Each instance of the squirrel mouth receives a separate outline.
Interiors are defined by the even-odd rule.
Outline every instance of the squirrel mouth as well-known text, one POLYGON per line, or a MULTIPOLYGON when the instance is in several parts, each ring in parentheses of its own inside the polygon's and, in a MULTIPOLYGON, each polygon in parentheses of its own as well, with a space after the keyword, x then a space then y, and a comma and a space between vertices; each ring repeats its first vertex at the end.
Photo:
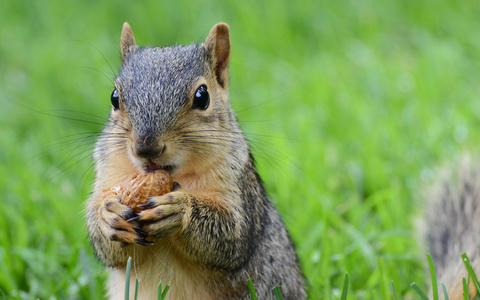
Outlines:
POLYGON ((150 160, 147 162, 147 166, 143 169, 147 172, 153 172, 157 170, 164 170, 170 173, 173 171, 174 167, 171 165, 159 165, 150 160))

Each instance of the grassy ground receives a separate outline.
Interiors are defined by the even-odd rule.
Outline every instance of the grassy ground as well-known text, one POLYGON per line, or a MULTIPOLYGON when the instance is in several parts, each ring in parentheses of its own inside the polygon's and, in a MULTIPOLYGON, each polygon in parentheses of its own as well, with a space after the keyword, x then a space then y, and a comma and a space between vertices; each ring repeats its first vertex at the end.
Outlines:
POLYGON ((92 179, 90 150, 109 110, 113 78, 119 66, 119 39, 122 23, 129 20, 139 45, 164 45, 201 42, 215 22, 224 21, 230 24, 233 48, 231 68, 231 102, 255 151, 261 173, 273 200, 282 213, 296 243, 312 299, 336 297, 340 293, 345 271, 350 275, 350 297, 359 299, 386 298, 391 292, 392 279, 399 297, 414 297, 409 284, 414 281, 426 289, 426 259, 417 240, 413 222, 421 210, 421 191, 435 178, 437 165, 450 161, 464 151, 479 149, 480 83, 480 6, 472 1, 279 1, 167 2, 151 1, 120 3, 116 1, 0 1, 0 195, 0 298, 96 299, 102 295, 105 274, 90 248, 83 219, 84 200, 88 195, 92 179))

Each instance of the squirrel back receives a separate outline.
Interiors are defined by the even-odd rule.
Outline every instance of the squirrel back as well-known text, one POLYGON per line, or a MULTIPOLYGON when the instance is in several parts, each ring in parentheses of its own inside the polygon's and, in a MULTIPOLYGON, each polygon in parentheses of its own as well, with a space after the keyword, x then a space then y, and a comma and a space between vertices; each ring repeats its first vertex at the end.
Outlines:
MULTIPOLYGON (((438 281, 445 283, 450 299, 463 299, 463 284, 462 277, 468 278, 468 274, 462 259, 460 255, 465 252, 469 258, 476 273, 480 273, 480 241, 479 237, 480 223, 480 165, 472 163, 469 158, 465 158, 458 166, 455 171, 451 170, 444 173, 442 177, 431 190, 427 198, 426 217, 425 239, 436 269, 438 281)), ((470 283, 469 296, 471 299, 476 293, 473 283, 470 283)), ((439 293, 443 298, 443 293, 439 293)))
POLYGON ((273 299, 272 287, 278 285, 286 299, 305 299, 304 280, 293 244, 279 214, 267 197, 246 140, 229 105, 228 93, 230 49, 229 27, 221 22, 212 28, 204 43, 170 47, 138 47, 129 24, 124 23, 121 39, 121 55, 122 65, 111 96, 112 108, 109 121, 98 141, 94 153, 96 175, 93 191, 88 202, 87 215, 89 235, 97 255, 104 264, 112 269, 108 290, 110 299, 123 299, 126 263, 129 256, 133 258, 131 289, 133 295, 136 276, 139 280, 139 299, 155 299, 158 283, 170 284, 169 299, 250 299, 247 282, 251 277, 259 299, 273 299), (168 171, 175 183, 172 191, 164 195, 151 197, 137 214, 128 206, 121 203, 119 194, 112 192, 112 187, 123 187, 138 173, 160 170, 168 171))

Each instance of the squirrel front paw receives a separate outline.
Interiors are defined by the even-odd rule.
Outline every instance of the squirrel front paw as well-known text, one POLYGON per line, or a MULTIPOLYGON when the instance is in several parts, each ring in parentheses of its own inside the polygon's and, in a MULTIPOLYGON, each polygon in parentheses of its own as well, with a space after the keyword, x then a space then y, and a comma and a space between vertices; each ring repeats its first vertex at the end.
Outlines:
POLYGON ((161 196, 152 197, 144 204, 137 206, 147 208, 140 212, 137 218, 133 218, 144 225, 140 228, 149 236, 152 236, 157 239, 162 238, 184 229, 188 223, 191 212, 190 197, 188 193, 187 193, 176 184, 175 189, 171 192, 161 196))
POLYGON ((103 208, 101 212, 101 217, 99 225, 101 231, 104 236, 111 240, 120 242, 124 246, 131 244, 137 244, 145 246, 152 245, 153 243, 146 240, 147 234, 139 228, 138 222, 133 221, 137 216, 133 210, 128 206, 121 204, 119 196, 113 195, 108 195, 104 200, 103 208))

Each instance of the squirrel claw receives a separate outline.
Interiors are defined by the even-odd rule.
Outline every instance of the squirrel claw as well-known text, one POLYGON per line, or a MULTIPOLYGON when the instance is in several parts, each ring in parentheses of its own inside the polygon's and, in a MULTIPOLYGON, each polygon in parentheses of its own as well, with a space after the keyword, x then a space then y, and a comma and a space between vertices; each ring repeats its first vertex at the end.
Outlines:
POLYGON ((138 228, 136 228, 134 227, 133 229, 140 237, 145 238, 149 235, 148 234, 142 230, 138 228))
POLYGON ((146 203, 140 204, 136 206, 142 208, 148 208, 146 209, 153 207, 155 203, 154 201, 150 200, 149 199, 146 203))
POLYGON ((128 221, 133 220, 137 217, 139 216, 132 210, 128 211, 127 213, 123 214, 123 217, 128 221))
POLYGON ((153 242, 149 242, 144 239, 140 238, 139 238, 135 240, 136 243, 143 246, 150 246, 155 244, 153 242))
POLYGON ((132 217, 126 220, 127 222, 131 222, 139 219, 141 217, 138 215, 134 217, 132 217))

